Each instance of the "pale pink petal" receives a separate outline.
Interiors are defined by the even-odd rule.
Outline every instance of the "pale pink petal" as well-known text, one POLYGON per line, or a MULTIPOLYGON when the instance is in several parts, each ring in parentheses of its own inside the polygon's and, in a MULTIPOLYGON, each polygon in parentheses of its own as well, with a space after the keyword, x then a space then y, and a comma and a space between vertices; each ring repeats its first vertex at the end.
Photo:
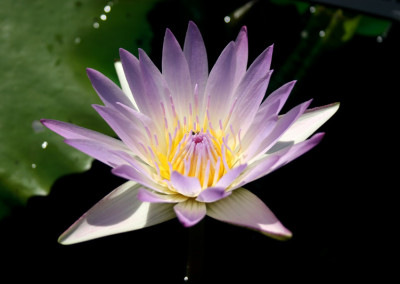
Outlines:
POLYGON ((172 186, 173 186, 175 190, 184 195, 189 197, 193 197, 197 196, 200 192, 201 190, 201 186, 198 178, 196 177, 191 177, 185 176, 176 171, 173 171, 170 178, 172 186))
POLYGON ((165 34, 163 47, 162 64, 162 74, 164 77, 172 96, 173 96, 177 113, 181 117, 189 115, 189 104, 194 104, 193 95, 194 88, 192 88, 189 67, 183 52, 178 42, 170 30, 168 28, 165 34))
POLYGON ((214 202, 224 198, 231 194, 231 191, 226 191, 226 188, 224 187, 211 187, 204 190, 197 196, 196 200, 200 202, 206 202, 204 203, 214 202))
POLYGON ((289 230, 285 228, 268 207, 256 196, 244 188, 240 188, 236 190, 229 196, 214 203, 207 203, 207 215, 218 220, 236 225, 247 227, 258 231, 271 237, 282 240, 290 238, 292 234, 289 230))
POLYGON ((203 39, 199 30, 195 24, 190 20, 186 34, 183 51, 189 66, 189 70, 192 84, 192 89, 194 91, 196 84, 198 89, 199 100, 203 102, 204 92, 208 76, 208 62, 206 50, 203 39))
POLYGON ((105 105, 109 107, 112 107, 118 102, 122 103, 129 106, 134 107, 131 101, 127 95, 112 81, 101 73, 93 69, 87 68, 87 74, 94 88, 105 105))
POLYGON ((138 189, 142 186, 133 182, 129 181, 117 188, 99 202, 86 213, 65 232, 59 237, 59 242, 63 244, 72 244, 90 240, 119 233, 135 230, 154 225, 167 221, 174 218, 173 204, 160 204, 141 202, 136 198, 138 189))
POLYGON ((189 198, 179 194, 163 194, 149 190, 144 188, 140 188, 136 197, 140 200, 144 202, 159 203, 174 203, 183 202, 187 200, 189 198))
POLYGON ((198 202, 192 199, 188 199, 187 201, 179 203, 174 206, 174 210, 179 220, 182 224, 182 225, 186 227, 190 227, 196 224, 204 218, 206 214, 206 206, 203 202, 198 202))

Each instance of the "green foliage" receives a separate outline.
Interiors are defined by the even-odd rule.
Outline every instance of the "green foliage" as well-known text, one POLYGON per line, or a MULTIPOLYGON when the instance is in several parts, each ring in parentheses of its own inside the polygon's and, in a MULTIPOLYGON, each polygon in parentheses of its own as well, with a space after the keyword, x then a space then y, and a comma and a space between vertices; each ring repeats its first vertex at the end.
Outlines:
POLYGON ((117 5, 107 1, 91 0, 61 1, 45 0, 26 1, 1 0, 0 5, 0 134, 0 218, 9 213, 13 206, 24 204, 30 196, 48 194, 53 183, 58 177, 90 168, 93 159, 62 143, 62 138, 43 127, 39 121, 42 117, 66 121, 113 135, 109 128, 89 105, 100 102, 90 84, 85 72, 86 67, 92 67, 117 81, 113 65, 114 60, 118 58, 118 48, 122 47, 135 53, 138 42, 144 50, 149 50, 152 33, 145 17, 156 1, 129 1, 119 0, 117 5), (107 13, 105 8, 108 4, 111 9, 107 13))

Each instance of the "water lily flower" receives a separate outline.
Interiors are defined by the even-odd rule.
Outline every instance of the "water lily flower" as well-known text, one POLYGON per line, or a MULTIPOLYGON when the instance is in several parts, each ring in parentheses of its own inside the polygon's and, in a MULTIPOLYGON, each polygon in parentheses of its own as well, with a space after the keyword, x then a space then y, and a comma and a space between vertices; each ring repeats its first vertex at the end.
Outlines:
POLYGON ((94 105, 95 109, 121 139, 116 139, 100 133, 67 123, 54 120, 41 120, 44 125, 65 138, 65 143, 112 167, 112 173, 128 180, 100 201, 61 235, 59 241, 64 244, 70 244, 151 226, 177 217, 184 227, 190 227, 202 220, 206 215, 221 221, 253 229, 278 239, 291 238, 291 233, 261 200, 243 186, 272 172, 308 151, 320 142, 323 133, 312 134, 338 110, 339 103, 306 110, 312 101, 304 102, 281 116, 280 112, 295 83, 289 82, 273 92, 263 101, 272 72, 270 68, 273 45, 264 50, 248 68, 248 42, 246 26, 241 29, 235 41, 230 42, 222 52, 209 73, 205 43, 196 25, 190 21, 182 49, 170 30, 166 29, 162 53, 162 71, 156 67, 143 50, 139 49, 138 58, 124 49, 120 49, 120 61, 116 66, 121 88, 98 71, 87 69, 88 77, 105 106, 94 105))

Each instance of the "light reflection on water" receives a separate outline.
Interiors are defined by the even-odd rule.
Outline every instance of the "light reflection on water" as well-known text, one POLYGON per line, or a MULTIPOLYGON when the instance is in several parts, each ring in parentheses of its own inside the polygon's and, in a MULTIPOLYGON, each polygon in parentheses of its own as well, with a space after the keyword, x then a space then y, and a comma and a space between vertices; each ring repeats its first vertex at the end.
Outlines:
POLYGON ((109 13, 111 10, 111 6, 110 5, 106 5, 104 8, 104 12, 107 13, 109 13))
POLYGON ((45 141, 41 144, 42 149, 46 149, 48 145, 48 143, 49 142, 45 141))

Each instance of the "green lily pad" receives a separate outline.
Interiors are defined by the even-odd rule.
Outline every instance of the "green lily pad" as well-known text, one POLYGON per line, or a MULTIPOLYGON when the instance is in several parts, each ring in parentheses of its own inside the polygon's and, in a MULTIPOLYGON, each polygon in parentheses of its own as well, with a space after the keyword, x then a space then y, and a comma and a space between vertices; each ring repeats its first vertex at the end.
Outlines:
POLYGON ((85 71, 86 67, 95 68, 117 81, 112 62, 118 58, 118 48, 122 47, 134 52, 139 45, 148 51, 152 34, 146 18, 147 13, 154 5, 156 1, 128 1, 120 0, 116 3, 96 0, 59 1, 47 0, 24 1, 2 0, 0 4, 0 133, 0 218, 9 213, 13 206, 24 204, 30 196, 48 194, 53 183, 59 177, 70 173, 83 171, 89 169, 93 159, 62 143, 62 138, 43 127, 39 121, 42 117, 66 121, 106 133, 113 134, 109 128, 89 105, 100 102, 90 84, 85 71))

